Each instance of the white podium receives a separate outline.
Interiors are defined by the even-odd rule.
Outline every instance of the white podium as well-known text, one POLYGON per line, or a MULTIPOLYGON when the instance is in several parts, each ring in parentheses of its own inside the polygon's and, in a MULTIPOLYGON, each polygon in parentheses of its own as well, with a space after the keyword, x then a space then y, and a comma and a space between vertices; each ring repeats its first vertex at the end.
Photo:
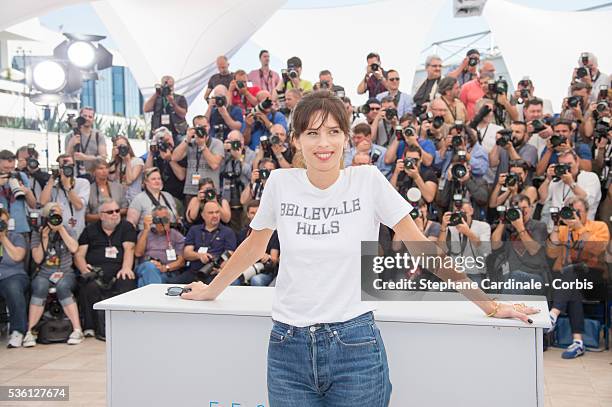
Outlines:
MULTIPOLYGON (((266 383, 266 356, 271 322, 270 312, 274 288, 250 287, 228 287, 217 300, 210 302, 188 301, 164 295, 169 285, 150 285, 96 304, 93 308, 106 311, 107 387, 107 405, 114 407, 135 406, 268 407, 266 383)), ((474 305, 468 301, 376 302, 375 316, 385 344, 393 387, 391 406, 447 407, 452 406, 489 407, 540 407, 544 405, 543 386, 542 328, 549 327, 547 303, 543 300, 526 302, 543 310, 532 318, 535 322, 529 326, 519 321, 488 318, 474 305)))

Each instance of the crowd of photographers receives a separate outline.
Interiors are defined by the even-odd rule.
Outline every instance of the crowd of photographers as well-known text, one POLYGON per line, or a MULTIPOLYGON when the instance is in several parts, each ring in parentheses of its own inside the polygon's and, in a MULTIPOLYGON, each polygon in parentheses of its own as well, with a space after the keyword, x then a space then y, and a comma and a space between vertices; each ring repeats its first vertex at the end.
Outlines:
MULTIPOLYGON (((108 153, 105 138, 94 126, 94 110, 85 106, 71 123, 73 130, 66 138, 65 151, 49 171, 41 171, 34 146, 24 146, 14 153, 0 150, 0 246, 0 292, 10 311, 12 335, 8 346, 35 346, 35 327, 43 317, 49 289, 73 328, 67 343, 77 344, 88 334, 104 340, 104 317, 91 306, 99 300, 151 283, 211 282, 233 251, 250 233, 249 222, 254 216, 271 170, 296 166, 300 160, 291 138, 292 111, 304 93, 326 89, 342 99, 353 124, 344 155, 344 166, 375 165, 412 206, 414 221, 430 239, 446 246, 453 256, 486 256, 488 264, 465 270, 474 282, 494 275, 503 280, 550 282, 556 276, 590 279, 602 287, 608 272, 604 257, 610 234, 612 142, 609 77, 598 70, 596 55, 583 52, 568 82, 568 96, 555 116, 550 101, 538 96, 531 80, 522 78, 513 94, 490 61, 481 61, 478 50, 470 50, 461 64, 444 77, 442 60, 433 54, 426 59, 426 78, 413 95, 402 90, 398 70, 384 69, 379 54, 367 54, 364 75, 356 90, 368 99, 362 106, 354 106, 328 70, 322 70, 315 84, 302 78, 302 60, 293 56, 279 74, 269 68, 270 53, 261 50, 259 69, 230 71, 228 59, 221 55, 205 92, 208 109, 188 123, 186 98, 174 92, 174 78, 165 75, 143 108, 153 116, 149 151, 142 157, 136 156, 127 137, 115 137, 108 153)), ((574 341, 562 355, 568 359, 584 354, 583 291, 531 292, 508 290, 513 294, 549 294, 553 327, 561 313, 569 314, 574 341)), ((232 284, 260 286, 274 285, 280 254, 279 238, 274 234, 262 259, 247 270, 232 284)), ((389 230, 381 230, 381 239, 394 240, 389 230)))

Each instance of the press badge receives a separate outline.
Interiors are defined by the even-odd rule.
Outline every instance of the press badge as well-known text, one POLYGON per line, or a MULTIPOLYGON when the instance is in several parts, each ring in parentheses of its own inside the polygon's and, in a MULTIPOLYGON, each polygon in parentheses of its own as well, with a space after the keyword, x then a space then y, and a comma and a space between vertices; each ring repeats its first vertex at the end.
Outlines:
POLYGON ((166 256, 168 261, 176 261, 177 259, 176 253, 174 249, 166 249, 166 256))
POLYGON ((191 184, 196 186, 200 184, 199 183, 201 176, 200 174, 196 173, 197 174, 192 174, 191 184))
POLYGON ((208 247, 201 247, 198 249, 198 253, 200 254, 203 253, 207 253, 208 249, 208 247))
POLYGON ((161 117, 161 125, 170 125, 170 115, 168 114, 162 114, 161 117))
POLYGON ((115 259, 117 258, 118 251, 116 247, 112 246, 114 247, 106 247, 105 250, 105 256, 106 258, 115 259))

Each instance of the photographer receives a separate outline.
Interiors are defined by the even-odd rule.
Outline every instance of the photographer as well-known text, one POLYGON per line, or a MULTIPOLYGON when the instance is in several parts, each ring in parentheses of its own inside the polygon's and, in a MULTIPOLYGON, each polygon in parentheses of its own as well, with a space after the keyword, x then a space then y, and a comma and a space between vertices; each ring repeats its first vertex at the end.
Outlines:
MULTIPOLYGON (((249 273, 244 273, 245 280, 252 286, 269 286, 276 277, 278 271, 278 267, 280 256, 280 244, 277 231, 274 231, 267 245, 264 256, 255 264, 248 268, 249 273), (253 275, 247 280, 247 274, 253 275)), ((260 201, 256 200, 251 200, 246 207, 246 212, 249 223, 255 217, 260 205, 260 201)), ((248 225, 238 233, 238 247, 250 234, 252 229, 248 225)))
POLYGON ((13 232, 8 230, 8 224, 10 215, 6 208, 2 207, 0 210, 0 247, 4 255, 0 259, 0 295, 4 298, 9 317, 9 324, 11 331, 7 347, 10 348, 16 348, 21 347, 24 335, 27 331, 27 301, 26 296, 29 290, 30 280, 24 269, 24 260, 26 255, 27 247, 26 242, 22 234, 13 232))
POLYGON ((456 78, 450 77, 446 77, 439 82, 438 91, 440 94, 440 100, 447 106, 447 111, 444 117, 445 124, 453 125, 456 121, 460 121, 466 123, 467 117, 467 110, 459 98, 460 88, 456 78))
POLYGON ((139 193, 130 203, 126 219, 128 221, 140 231, 142 231, 144 226, 144 216, 151 214, 154 207, 163 205, 170 209, 171 223, 176 223, 180 221, 177 211, 174 199, 171 195, 163 190, 163 182, 161 178, 161 174, 158 168, 154 167, 144 171, 143 188, 143 192, 139 193))
POLYGON ((591 86, 589 87, 594 90, 586 102, 597 102, 597 93, 602 86, 610 86, 610 81, 609 77, 598 69, 598 59, 592 52, 583 52, 578 60, 578 64, 579 68, 574 68, 572 76, 571 84, 580 83, 591 86))
MULTIPOLYGON (((487 172, 489 168, 489 161, 488 156, 482 145, 478 142, 476 134, 473 129, 462 124, 457 124, 450 128, 448 134, 440 139, 437 145, 438 149, 435 154, 433 168, 441 172, 441 179, 451 179, 446 177, 448 169, 454 156, 458 151, 462 151, 466 152, 466 158, 470 164, 471 170, 471 175, 477 178, 482 178, 487 172)), ((436 105, 432 103, 432 107, 436 105)))
POLYGON ((516 107, 512 105, 508 99, 507 93, 508 91, 508 82, 500 77, 497 79, 491 78, 486 82, 486 87, 482 89, 486 98, 493 100, 494 103, 493 112, 496 124, 503 126, 509 125, 513 121, 517 121, 519 117, 516 107))
MULTIPOLYGON (((492 248, 495 252, 500 248, 505 260, 504 265, 510 271, 504 279, 523 282, 536 281, 542 283, 550 283, 551 279, 548 264, 545 253, 545 245, 548 235, 545 223, 532 219, 532 209, 531 200, 527 195, 519 194, 513 197, 503 213, 498 212, 500 219, 491 236, 492 248)), ((547 290, 535 291, 515 290, 503 290, 504 294, 519 294, 544 295, 547 290)), ((497 274, 502 274, 500 269, 497 274)))
POLYGON ((216 64, 218 72, 212 75, 208 82, 206 92, 205 90, 204 98, 207 102, 210 94, 218 85, 223 85, 225 89, 229 88, 231 82, 233 78, 232 74, 229 70, 229 62, 226 56, 222 55, 216 58, 216 64))
POLYGON ((260 143, 260 138, 265 135, 269 135, 273 125, 280 124, 286 131, 287 123, 285 116, 279 112, 275 111, 269 93, 265 91, 261 91, 257 95, 258 104, 245 116, 245 129, 243 133, 245 142, 254 151, 260 143))
POLYGON ((15 156, 10 150, 2 150, 0 153, 0 203, 4 209, 5 207, 14 223, 14 227, 13 231, 17 233, 25 233, 31 231, 27 222, 26 203, 31 208, 36 208, 37 200, 29 186, 30 186, 27 176, 23 172, 15 171, 15 156))
MULTIPOLYGON (((478 138, 485 151, 489 154, 495 145, 497 133, 505 128, 494 123, 494 115, 493 113, 494 103, 491 99, 482 98, 476 103, 475 108, 476 113, 469 124, 469 126, 477 132, 478 138)), ((487 180, 489 183, 493 183, 494 172, 490 170, 491 179, 487 175, 487 180)))
POLYGON ((208 99, 208 105, 207 110, 204 116, 209 124, 208 131, 211 137, 224 141, 231 130, 242 130, 244 117, 240 108, 232 105, 228 105, 227 93, 227 89, 224 85, 219 85, 214 88, 214 96, 208 99))
POLYGON ((563 100, 562 109, 560 116, 561 119, 576 122, 579 126, 579 134, 589 139, 592 135, 592 125, 587 129, 587 125, 594 109, 589 101, 591 97, 593 88, 588 84, 579 82, 571 85, 570 91, 571 96, 563 100))
POLYGON ((281 106, 280 112, 284 114, 286 118, 287 125, 287 129, 290 133, 292 122, 292 114, 295 107, 302 97, 302 92, 297 89, 289 89, 285 94, 285 106, 284 110, 281 106))
POLYGON ((459 87, 472 80, 477 78, 477 72, 478 66, 480 62, 480 52, 476 49, 471 49, 467 51, 466 56, 463 60, 461 64, 454 70, 449 72, 447 76, 448 77, 456 79, 459 87))
POLYGON ((409 113, 400 118, 401 134, 400 136, 396 127, 395 135, 389 144, 384 160, 385 164, 390 165, 395 163, 404 156, 404 151, 408 145, 418 147, 421 151, 421 166, 429 168, 432 164, 436 150, 434 142, 430 138, 431 130, 431 121, 428 119, 422 120, 409 113))
POLYGON ((524 195, 528 198, 530 202, 536 202, 538 198, 538 193, 536 188, 528 184, 528 172, 530 165, 522 159, 517 160, 512 160, 506 165, 508 173, 504 172, 500 172, 498 176, 497 182, 491 193, 489 200, 489 208, 494 209, 501 205, 508 206, 512 198, 518 195, 524 195))
POLYGON ((459 98, 466 107, 468 114, 468 120, 472 120, 474 116, 478 111, 475 107, 476 103, 485 96, 485 91, 488 81, 495 78, 495 67, 491 61, 483 61, 480 70, 479 76, 462 85, 459 98))
POLYGON ((95 112, 92 107, 82 107, 79 112, 79 116, 76 120, 70 119, 71 115, 69 115, 69 122, 73 130, 65 139, 65 152, 72 156, 77 168, 76 176, 79 177, 83 176, 87 177, 92 168, 94 160, 99 157, 107 158, 106 136, 97 129, 93 129, 95 112))
MULTIPOLYGON (((28 179, 28 183, 31 187, 35 200, 39 197, 50 177, 48 173, 41 170, 39 160, 39 154, 32 143, 27 146, 23 146, 18 149, 16 153, 17 163, 17 170, 25 174, 28 179)), ((36 205, 32 206, 28 203, 31 209, 35 209, 36 205)))
POLYGON ((222 197, 229 202, 231 213, 230 227, 235 231, 240 230, 242 224, 243 208, 240 202, 240 196, 245 186, 250 182, 253 165, 256 153, 247 146, 244 145, 244 139, 242 135, 239 131, 231 131, 224 144, 225 152, 225 157, 221 167, 221 183, 222 197))
POLYGON ((496 136, 496 143, 491 150, 489 154, 489 162, 491 167, 497 167, 495 179, 497 179, 501 173, 507 172, 509 168, 509 162, 512 161, 522 160, 526 165, 529 177, 530 179, 538 159, 536 147, 527 143, 527 125, 523 122, 516 121, 511 124, 510 129, 499 130, 496 136))
POLYGON ((516 89, 510 100, 511 104, 517 107, 517 109, 519 116, 519 120, 524 120, 524 104, 529 100, 534 99, 538 99, 542 100, 542 109, 545 116, 553 116, 552 102, 548 99, 538 98, 534 97, 534 87, 532 82, 529 77, 525 77, 519 81, 516 89))
POLYGON ((43 206, 50 202, 58 202, 62 207, 62 213, 66 214, 63 219, 63 224, 69 231, 74 230, 74 235, 79 236, 85 227, 85 216, 90 194, 90 184, 86 179, 80 178, 75 178, 75 168, 73 158, 67 154, 63 154, 56 157, 59 164, 59 170, 54 170, 49 181, 41 193, 39 201, 43 206))
POLYGON ((488 201, 488 187, 486 181, 481 177, 476 177, 472 176, 471 166, 468 163, 467 152, 460 150, 455 152, 444 178, 440 179, 436 201, 437 206, 443 211, 448 210, 453 202, 456 202, 456 197, 461 195, 462 199, 470 201, 472 206, 476 212, 475 218, 480 219, 485 219, 485 211, 488 201))
POLYGON ((434 201, 438 186, 438 180, 435 174, 431 169, 421 166, 421 149, 413 145, 407 145, 404 154, 404 158, 397 161, 395 168, 390 180, 391 183, 404 198, 408 190, 414 187, 418 188, 422 195, 423 200, 428 204, 434 201))
POLYGON ((186 131, 187 127, 186 117, 188 108, 188 103, 184 96, 174 93, 174 77, 167 75, 161 78, 161 85, 156 85, 154 94, 143 104, 143 110, 145 113, 154 112, 151 121, 151 128, 154 129, 164 126, 171 131, 176 141, 178 135, 182 134, 186 131))
POLYGON ((270 136, 262 136, 260 139, 260 145, 256 150, 252 166, 257 167, 260 160, 264 158, 270 158, 275 164, 277 168, 292 168, 293 155, 294 155, 293 151, 287 140, 287 136, 285 128, 280 124, 274 124, 270 129, 270 136))
POLYGON ((117 203, 111 199, 105 199, 99 207, 100 220, 87 226, 78 239, 79 246, 77 252, 74 256, 74 264, 80 272, 83 280, 79 291, 79 305, 83 318, 83 327, 85 335, 94 330, 96 339, 105 341, 105 322, 104 311, 93 311, 93 305, 101 300, 130 291, 136 287, 136 277, 132 270, 134 263, 134 248, 137 237, 136 231, 131 223, 120 218, 120 209, 117 203))
POLYGON ((240 201, 243 206, 251 200, 260 200, 262 194, 267 180, 270 175, 271 171, 275 170, 276 168, 275 162, 268 158, 263 158, 251 173, 251 180, 244 189, 241 194, 240 201))
POLYGON ((343 102, 345 108, 350 119, 350 127, 351 129, 355 126, 360 123, 367 123, 367 120, 363 114, 363 107, 356 108, 353 106, 350 98, 346 96, 340 98, 343 102))
POLYGON ((527 125, 527 132, 529 136, 529 140, 528 144, 533 145, 537 150, 538 157, 540 157, 549 139, 554 133, 551 123, 550 116, 545 116, 543 110, 543 100, 535 97, 524 102, 524 112, 525 122, 527 125))
POLYGON ((81 343, 84 339, 77 306, 73 293, 76 288, 76 277, 73 267, 73 259, 72 255, 76 253, 78 249, 77 237, 73 231, 68 231, 62 224, 63 215, 61 206, 54 202, 49 202, 43 209, 41 214, 45 221, 41 228, 32 232, 31 249, 33 258, 38 266, 38 270, 32 282, 32 295, 30 299, 28 329, 23 341, 23 347, 32 347, 36 345, 36 338, 30 330, 37 325, 43 315, 51 283, 55 287, 57 297, 66 315, 72 324, 73 330, 68 339, 67 344, 72 345, 81 343))
MULTIPOLYGON (((227 252, 232 253, 236 248, 236 237, 234 232, 229 228, 220 223, 220 207, 218 203, 214 201, 209 201, 205 205, 201 215, 203 219, 203 225, 195 225, 190 228, 185 238, 184 258, 191 263, 189 268, 178 276, 173 282, 186 284, 198 280, 203 281, 206 285, 210 283, 218 273, 223 264, 221 255, 227 252)), ((236 279, 231 285, 240 285, 240 279, 236 279)))
POLYGON ((539 176, 544 175, 550 164, 556 164, 558 161, 558 154, 569 149, 574 149, 579 159, 579 170, 591 171, 593 158, 590 146, 584 143, 575 142, 574 131, 575 126, 573 122, 563 120, 559 120, 553 125, 554 134, 546 140, 546 145, 541 154, 540 159, 537 164, 536 174, 539 176))
POLYGON ((144 162, 140 157, 136 157, 127 137, 123 136, 116 136, 113 141, 112 161, 109 165, 109 178, 113 181, 117 181, 126 188, 126 197, 129 202, 138 194, 142 191, 142 174, 144 167, 144 162))
POLYGON ((586 171, 580 171, 578 165, 578 158, 576 154, 572 149, 559 153, 558 164, 549 165, 545 180, 539 188, 540 203, 559 208, 567 198, 577 197, 586 200, 590 209, 587 215, 590 220, 594 219, 595 214, 601 198, 601 188, 598 177, 595 173, 586 171))
POLYGON ((387 96, 381 99, 381 108, 377 113, 371 125, 372 140, 377 144, 386 147, 391 141, 395 133, 395 129, 399 124, 399 119, 396 101, 393 97, 387 96))
POLYGON ((392 97, 395 102, 399 117, 402 117, 404 114, 412 112, 414 104, 410 95, 400 91, 399 89, 400 81, 399 73, 395 70, 392 69, 387 72, 386 86, 388 90, 380 93, 376 95, 376 98, 382 102, 383 99, 388 96, 392 97))
POLYGON ((376 53, 370 52, 366 58, 367 63, 366 68, 366 73, 364 77, 357 87, 357 94, 361 95, 368 92, 368 99, 375 98, 380 93, 386 91, 386 72, 381 68, 380 56, 376 53))
POLYGON ((319 82, 315 83, 313 87, 313 91, 322 90, 327 90, 331 92, 336 96, 340 98, 345 97, 345 91, 344 87, 337 85, 333 83, 333 78, 331 72, 328 70, 322 70, 319 74, 319 82))
POLYGON ((234 74, 234 78, 230 83, 228 90, 228 94, 231 95, 231 103, 233 106, 237 106, 241 108, 243 114, 249 109, 256 105, 258 102, 256 96, 260 89, 258 86, 248 86, 248 80, 246 72, 243 70, 237 70, 234 74))
POLYGON ((213 137, 209 132, 210 128, 206 117, 200 115, 193 118, 193 127, 188 130, 186 136, 181 143, 177 145, 172 154, 172 160, 178 162, 187 157, 187 166, 183 192, 185 195, 186 202, 197 194, 199 181, 203 178, 211 178, 219 181, 221 164, 224 154, 223 142, 219 139, 213 137))
POLYGON ((184 236, 176 230, 170 227, 170 212, 166 206, 158 206, 153 209, 152 214, 144 216, 144 228, 139 235, 135 247, 135 256, 144 260, 134 270, 137 277, 137 286, 141 287, 151 284, 165 284, 173 276, 175 271, 182 270, 185 264, 183 255, 184 243, 184 236))
POLYGON ((287 60, 287 69, 283 69, 281 72, 282 79, 276 88, 274 96, 276 97, 290 89, 298 89, 303 93, 310 92, 314 89, 312 83, 301 78, 302 68, 302 60, 298 57, 292 57, 287 60))
POLYGON ((225 224, 229 223, 231 218, 231 210, 229 201, 221 197, 218 193, 214 181, 210 178, 204 178, 200 180, 198 187, 198 194, 191 199, 186 210, 186 220, 191 225, 196 225, 202 223, 201 213, 206 203, 210 201, 215 201, 219 203, 220 207, 220 211, 221 221, 225 224))
MULTIPOLYGON (((471 258, 475 259, 479 257, 485 258, 490 252, 491 229, 488 223, 480 221, 474 219, 474 209, 469 200, 463 200, 455 203, 455 209, 451 212, 444 213, 438 238, 438 243, 448 250, 448 254, 455 258, 471 258)), ((486 267, 480 267, 479 262, 474 261, 472 267, 465 267, 465 272, 471 280, 479 283, 486 277, 486 267)))
POLYGON ((344 162, 345 167, 349 167, 353 158, 358 152, 367 153, 370 157, 370 162, 378 168, 385 177, 390 175, 392 166, 385 164, 384 159, 386 152, 386 148, 373 143, 373 138, 370 132, 370 126, 364 123, 358 125, 353 129, 352 140, 353 147, 345 151, 344 162))
POLYGON ((87 223, 97 222, 99 219, 99 205, 106 199, 112 199, 120 205, 122 217, 126 216, 129 203, 126 194, 126 187, 118 182, 109 180, 109 165, 102 157, 94 162, 94 169, 93 173, 94 181, 90 187, 90 193, 87 208, 86 219, 87 223))
POLYGON ((426 58, 425 65, 427 76, 425 80, 418 88, 413 98, 413 102, 418 105, 423 105, 433 100, 438 92, 438 84, 442 77, 442 61, 440 57, 436 55, 430 55, 426 58))
POLYGON ((172 156, 175 146, 172 134, 166 127, 160 127, 154 131, 149 148, 150 149, 146 159, 144 168, 147 169, 155 167, 159 169, 164 185, 163 190, 171 194, 179 202, 183 202, 185 197, 183 192, 184 188, 186 173, 187 161, 186 157, 178 161, 173 160, 172 156))
POLYGON ((270 56, 268 50, 261 50, 259 54, 259 59, 261 64, 261 68, 251 71, 248 75, 248 80, 252 82, 254 86, 256 86, 271 93, 278 85, 281 79, 278 73, 270 69, 269 65, 270 61, 270 56))
POLYGON ((558 276, 565 282, 587 281, 593 283, 593 289, 580 290, 570 288, 553 290, 553 303, 550 313, 550 317, 552 326, 551 330, 555 328, 558 316, 565 311, 568 315, 573 336, 573 342, 561 356, 565 359, 571 359, 583 355, 585 350, 582 335, 584 331, 584 318, 583 299, 598 300, 605 300, 607 295, 605 281, 607 270, 602 258, 610 239, 610 234, 605 223, 588 219, 587 213, 594 212, 588 201, 584 198, 572 197, 564 202, 566 206, 559 211, 563 225, 555 224, 547 245, 547 255, 555 260, 553 270, 559 272, 558 276))

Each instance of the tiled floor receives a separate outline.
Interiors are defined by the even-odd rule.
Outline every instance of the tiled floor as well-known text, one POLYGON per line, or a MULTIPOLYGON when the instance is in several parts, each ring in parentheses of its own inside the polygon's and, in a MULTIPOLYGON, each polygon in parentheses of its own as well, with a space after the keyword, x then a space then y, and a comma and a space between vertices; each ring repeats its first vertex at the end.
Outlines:
MULTIPOLYGON (((41 345, 28 349, 5 349, 3 340, 0 349, 0 385, 70 385, 70 403, 54 403, 48 402, 28 403, 24 402, 16 403, 0 402, 0 406, 24 407, 29 406, 68 406, 105 407, 105 344, 89 337, 83 344, 76 346, 60 345, 41 345)), ((562 360, 560 356, 561 350, 552 348, 544 353, 545 375, 545 407, 612 407, 612 352, 589 352, 584 356, 574 360, 562 360)))

